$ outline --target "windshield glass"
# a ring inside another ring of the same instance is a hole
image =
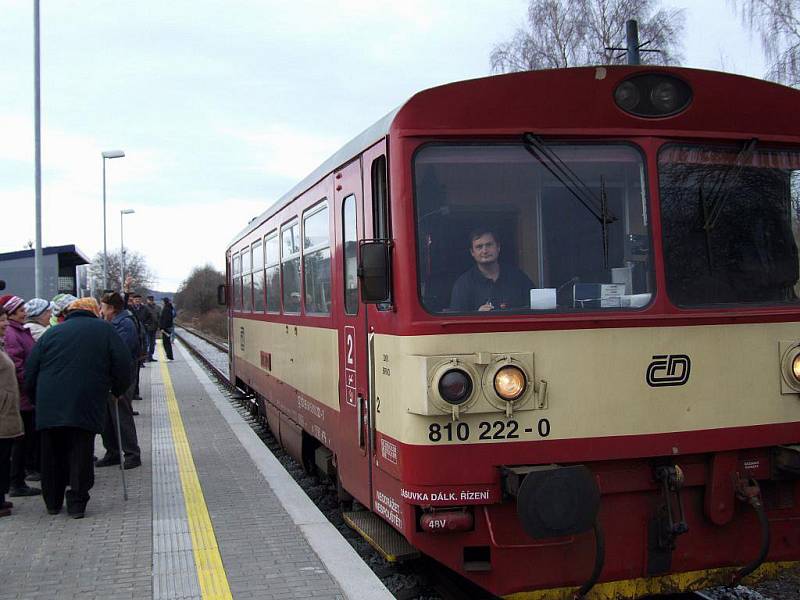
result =
[[[667,291],[673,303],[683,306],[736,304],[797,303],[798,294],[798,218],[800,206],[800,153],[784,151],[759,150],[754,140],[736,148],[693,145],[670,145],[660,151],[659,158],[660,191]]]
[[[652,295],[646,189],[642,154],[627,145],[546,145],[532,137],[528,144],[429,145],[416,152],[414,166],[420,297],[425,308],[434,313],[486,314],[593,311],[600,310],[633,310],[648,304]]]

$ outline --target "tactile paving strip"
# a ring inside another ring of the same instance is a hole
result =
[[[176,452],[174,445],[163,380],[159,369],[153,369],[151,390],[152,398],[152,446],[153,542],[153,600],[202,599],[198,579]]]

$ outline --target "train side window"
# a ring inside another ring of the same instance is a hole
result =
[[[242,278],[243,282],[242,289],[242,298],[243,296],[242,310],[246,312],[252,312],[253,308],[252,283],[252,265],[250,251],[246,248],[241,252],[242,262]]]
[[[384,154],[372,161],[371,172],[373,220],[374,225],[373,230],[374,237],[377,239],[389,239],[391,236],[391,229],[389,205],[386,158]]]
[[[232,293],[231,306],[233,310],[241,310],[241,280],[240,276],[241,272],[241,257],[236,253],[232,258],[232,286],[231,284]]]
[[[281,264],[283,312],[290,314],[299,314],[301,289],[300,282],[300,224],[296,220],[283,226],[281,230]]]
[[[281,305],[280,270],[280,246],[277,231],[274,231],[267,235],[265,242],[266,284],[266,310],[270,313],[279,313]]]
[[[259,240],[253,244],[251,248],[253,279],[253,311],[263,313],[265,309],[264,294],[264,260],[262,242]]]
[[[331,296],[330,241],[330,232],[329,214],[327,203],[323,202],[308,211],[303,220],[303,263],[305,304],[306,314],[312,314],[325,315],[330,314]]]
[[[344,278],[344,294],[345,312],[349,315],[357,315],[359,306],[358,295],[357,260],[357,217],[355,196],[351,194],[344,199],[342,209]]]

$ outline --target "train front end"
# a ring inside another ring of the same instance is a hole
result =
[[[375,438],[372,506],[421,550],[494,593],[512,598],[627,597],[700,588],[771,575],[800,561],[800,318],[798,244],[800,229],[800,92],[765,82],[717,73],[650,67],[606,67],[518,74],[455,84],[420,93],[398,113],[390,133],[394,307],[370,312]]]

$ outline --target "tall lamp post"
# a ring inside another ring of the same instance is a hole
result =
[[[104,289],[108,289],[107,264],[107,245],[106,222],[106,187],[105,164],[107,159],[121,158],[125,156],[124,151],[118,150],[114,150],[110,151],[102,151],[103,165],[103,281]]]
[[[125,279],[125,251],[124,247],[123,224],[123,216],[127,214],[131,214],[135,213],[135,209],[121,209],[120,212],[120,236],[121,252],[120,256],[121,264],[120,289],[124,291]]]

